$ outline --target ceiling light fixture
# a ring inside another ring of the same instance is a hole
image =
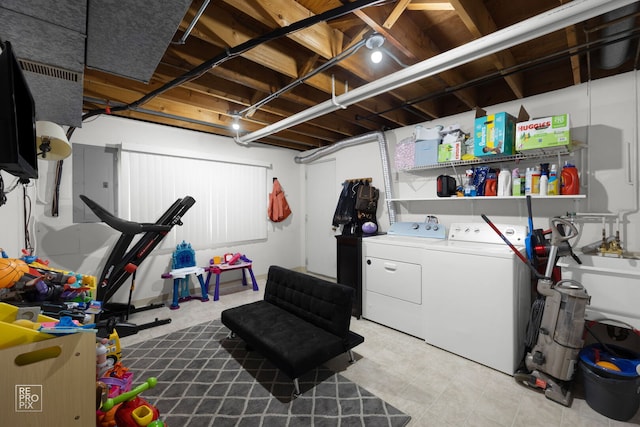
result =
[[[38,157],[44,160],[53,161],[63,160],[71,154],[72,148],[61,126],[49,121],[36,121],[36,140],[38,151]]]
[[[233,130],[238,131],[240,128],[240,122],[239,124],[240,116],[236,113],[235,113],[231,116],[233,117],[233,121],[231,126]]]
[[[376,64],[382,60],[382,54],[381,47],[385,40],[384,36],[378,33],[373,33],[366,39],[365,46],[371,50],[372,50],[371,55],[371,61]]]

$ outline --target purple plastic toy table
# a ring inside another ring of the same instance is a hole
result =
[[[243,286],[247,286],[247,282],[245,272],[245,270],[248,270],[251,277],[254,292],[259,290],[252,268],[252,261],[247,259],[245,256],[242,260],[231,265],[226,263],[218,264],[213,264],[206,268],[207,272],[207,276],[204,288],[209,289],[210,278],[212,273],[216,275],[216,281],[214,293],[214,301],[219,300],[219,292],[220,276],[223,272],[242,269],[242,282]]]

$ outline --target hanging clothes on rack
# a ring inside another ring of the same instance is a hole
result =
[[[358,235],[362,234],[362,225],[367,222],[373,222],[377,228],[376,214],[379,191],[371,185],[372,178],[360,178],[345,180],[342,185],[342,188],[333,218],[333,226],[338,227],[342,224],[342,235]]]
[[[359,182],[350,180],[345,180],[342,185],[342,188],[334,214],[332,226],[336,227],[351,223],[356,217],[355,205],[357,196],[357,187],[359,186]]]
[[[268,216],[271,221],[276,222],[283,222],[291,213],[291,209],[285,197],[284,192],[277,178],[273,178],[273,186],[272,191],[269,195]]]

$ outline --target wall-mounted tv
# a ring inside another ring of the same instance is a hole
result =
[[[26,182],[31,178],[38,179],[38,172],[35,120],[35,104],[29,87],[14,53],[9,41],[0,44],[1,51],[0,57],[0,168]]]

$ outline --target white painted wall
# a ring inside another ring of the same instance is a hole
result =
[[[640,74],[633,72],[525,99],[484,108],[489,114],[505,111],[517,117],[521,104],[533,118],[566,113],[571,114],[572,139],[583,142],[587,148],[563,158],[580,165],[582,193],[587,195],[586,199],[575,202],[571,200],[533,200],[532,207],[535,228],[548,228],[548,218],[572,212],[589,213],[611,213],[620,215],[620,231],[623,247],[636,252],[640,250],[640,225],[638,175],[638,138],[639,102],[638,81]],[[433,201],[396,202],[397,221],[424,221],[426,215],[436,215],[446,226],[453,222],[470,221],[482,222],[480,214],[485,214],[496,223],[509,223],[527,225],[527,209],[525,200],[493,200],[489,199],[461,200],[440,199]],[[463,174],[465,170],[454,170],[450,167],[409,173],[396,171],[394,164],[394,149],[397,142],[412,134],[415,126],[410,126],[385,133],[388,142],[393,198],[415,198],[436,197],[436,177],[441,174],[454,175]],[[337,183],[351,177],[372,176],[375,186],[384,188],[381,162],[377,142],[373,142],[351,147],[320,157],[315,162],[335,158]],[[581,234],[574,246],[578,248],[601,239],[602,224],[600,219],[584,219],[579,227]],[[467,132],[473,131],[474,111],[423,123],[425,127],[458,124]],[[389,224],[386,204],[382,198],[378,214],[381,231],[387,231]],[[614,216],[606,221],[606,234],[611,235],[617,230]],[[514,168],[514,163],[494,163],[495,167]],[[547,162],[558,163],[558,159],[533,160],[532,164]]]
[[[620,229],[623,245],[631,251],[640,251],[640,226],[638,178],[638,72],[634,72],[530,98],[485,108],[489,112],[506,111],[517,116],[520,105],[524,105],[532,117],[570,112],[574,139],[585,142],[588,148],[577,154],[575,160],[581,162],[583,190],[589,197],[580,202],[554,200],[534,201],[533,210],[536,228],[546,228],[549,216],[564,215],[568,211],[621,213]],[[197,251],[198,263],[205,263],[215,254],[239,251],[253,259],[256,275],[265,274],[271,264],[294,268],[304,266],[305,250],[304,208],[305,204],[304,166],[294,162],[294,156],[306,153],[269,147],[243,147],[226,138],[114,117],[101,116],[86,123],[74,133],[71,142],[100,146],[124,143],[150,145],[218,155],[222,158],[244,158],[273,164],[266,179],[269,188],[273,175],[279,178],[294,214],[283,223],[269,224],[268,240],[231,248],[219,247],[214,241],[210,250]],[[27,190],[33,205],[32,239],[38,256],[50,260],[52,266],[99,276],[105,258],[118,236],[104,224],[73,224],[71,206],[71,158],[64,161],[63,179],[60,188],[60,215],[54,218],[49,214],[54,163],[40,162],[40,178]],[[495,222],[526,224],[527,212],[524,201],[475,200],[471,201],[438,201],[403,203],[397,205],[398,221],[424,220],[426,214],[436,214],[445,225],[457,221],[482,221],[479,215],[484,212]],[[318,160],[336,159],[336,180],[327,180],[335,187],[336,201],[340,192],[340,183],[349,178],[372,177],[375,185],[383,190],[383,175],[378,144],[374,142],[343,149]],[[435,178],[442,173],[453,174],[452,169],[434,170],[411,174],[393,171],[394,144],[414,131],[412,126],[387,133],[394,198],[435,197]],[[19,256],[24,243],[22,224],[23,207],[22,187],[9,194],[7,204],[0,208],[0,244],[10,256]],[[171,292],[171,283],[159,277],[170,266],[170,252],[156,251],[140,266],[134,300],[146,300]],[[602,228],[599,221],[589,221],[582,228],[578,247],[600,240]],[[469,132],[473,127],[473,111],[424,124],[429,125],[458,123]],[[378,215],[381,231],[387,231],[389,224],[384,194],[381,194]],[[3,172],[6,192],[14,178]],[[114,300],[126,301],[126,285]],[[608,224],[607,235],[615,231],[614,224]],[[325,208],[333,215],[335,204]]]

